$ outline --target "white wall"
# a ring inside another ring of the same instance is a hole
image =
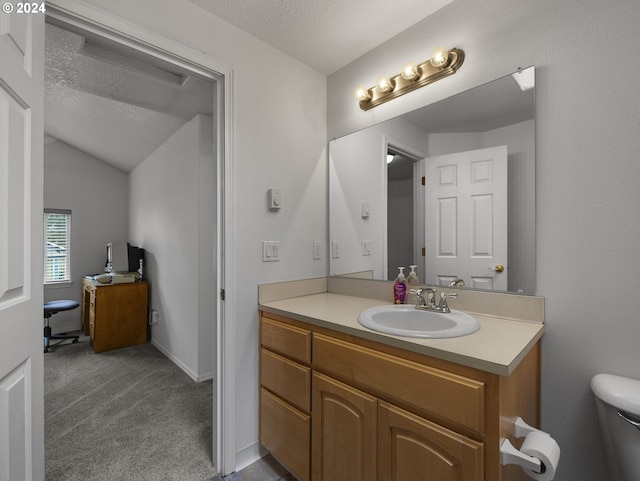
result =
[[[563,451],[556,481],[599,481],[608,479],[592,393],[588,385],[592,376],[601,371],[639,378],[640,298],[636,292],[640,283],[640,217],[635,210],[640,203],[640,142],[639,129],[640,65],[634,60],[640,47],[637,25],[640,21],[640,2],[626,0],[607,5],[598,0],[571,2],[515,0],[457,1],[328,78],[328,131],[331,139],[515,71],[519,67],[536,65],[537,293],[546,298],[546,332],[542,342],[542,427],[556,437]],[[432,47],[439,45],[457,46],[466,52],[465,63],[455,75],[364,113],[359,109],[352,95],[355,84],[372,84],[380,73],[397,71],[407,58],[427,58]]]
[[[213,302],[211,293],[213,289],[213,263],[201,263],[200,255],[203,250],[212,252],[214,204],[202,205],[204,200],[210,200],[214,189],[213,166],[213,122],[211,117],[198,115],[180,129],[129,174],[130,208],[129,222],[130,242],[145,249],[145,275],[150,285],[150,307],[158,313],[159,323],[152,325],[152,342],[195,380],[211,378],[213,374]],[[200,339],[209,340],[206,344],[200,345]]]
[[[342,274],[372,270],[374,278],[383,279],[384,252],[383,245],[386,232],[383,226],[387,222],[383,215],[383,204],[387,202],[386,196],[381,194],[386,178],[386,153],[382,140],[427,155],[427,137],[424,132],[402,119],[397,119],[358,133],[332,141],[329,168],[331,188],[330,206],[332,214],[330,221],[330,240],[340,242],[340,258],[331,258],[331,274]],[[371,256],[361,256],[361,240],[371,240]],[[361,201],[369,202],[370,215],[367,219],[361,217]],[[395,267],[393,272],[388,275],[397,274]]]
[[[128,227],[128,175],[98,159],[76,149],[63,142],[48,137],[44,147],[44,208],[70,209],[72,213],[71,228],[71,263],[72,285],[63,287],[45,287],[44,298],[45,302],[58,299],[71,299],[80,302],[82,293],[82,279],[85,275],[103,272],[105,267],[107,243],[127,240]],[[60,312],[51,318],[53,333],[81,329],[81,308],[72,311]]]
[[[115,15],[227,64],[234,69],[234,179],[234,218],[227,220],[235,229],[235,258],[226,258],[226,267],[235,273],[236,285],[226,286],[236,318],[225,320],[235,328],[236,345],[231,347],[236,354],[236,444],[238,467],[254,460],[258,453],[258,336],[257,283],[326,275],[326,106],[326,77],[200,9],[185,0],[91,0],[87,2]],[[261,240],[280,240],[280,262],[262,263]],[[271,187],[283,189],[283,208],[275,213],[267,209],[267,189]],[[319,239],[325,248],[322,260],[313,260],[311,243]]]

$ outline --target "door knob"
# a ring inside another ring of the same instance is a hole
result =
[[[490,270],[494,271],[498,273],[502,273],[503,272],[505,268],[504,265],[499,264],[494,267],[489,267],[489,271]]]

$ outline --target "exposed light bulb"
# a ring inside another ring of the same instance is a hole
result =
[[[393,82],[388,77],[384,76],[378,79],[376,83],[376,89],[381,93],[386,93],[391,91],[394,87]]]
[[[359,101],[363,102],[367,101],[371,99],[371,94],[370,94],[368,89],[364,87],[360,86],[358,86],[354,92],[355,96],[358,100]]]
[[[406,80],[416,80],[420,75],[420,70],[415,62],[407,62],[402,68],[401,76]]]
[[[436,47],[431,54],[430,61],[431,65],[435,67],[440,67],[444,66],[447,62],[449,57],[449,50],[443,47]]]
[[[391,163],[394,160],[395,156],[391,154],[388,154],[387,157],[387,164]]]

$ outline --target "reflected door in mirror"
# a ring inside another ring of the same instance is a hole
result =
[[[433,247],[426,252],[425,261],[426,282],[435,285],[448,285],[457,278],[463,279],[466,285],[476,288],[498,290],[507,290],[507,270],[499,273],[489,267],[507,263],[507,146],[488,148],[426,158],[425,235],[427,245]]]

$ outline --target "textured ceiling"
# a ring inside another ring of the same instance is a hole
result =
[[[239,0],[188,0],[192,3],[232,24],[319,71],[328,75],[343,67],[373,48],[398,34],[453,1],[450,0]]]
[[[168,65],[158,65],[155,59],[146,58],[100,39],[90,39],[47,23],[45,42],[45,133],[128,173],[197,113],[213,115],[213,85]],[[444,6],[453,0],[397,0],[391,3],[380,0],[190,0],[194,4],[232,24],[324,74],[330,74]]]
[[[155,59],[141,57],[139,53],[123,50],[122,46],[105,43],[104,39],[90,39],[47,23],[45,42],[45,133],[128,173],[196,114],[213,115],[213,84],[168,65],[159,65]],[[194,4],[232,24],[324,74],[330,74],[454,0],[397,0],[391,3],[381,0],[188,0]]]
[[[106,162],[128,173],[196,114],[213,115],[213,84],[188,75],[139,57],[108,44],[87,40],[81,36],[47,23],[45,47],[45,133]]]

